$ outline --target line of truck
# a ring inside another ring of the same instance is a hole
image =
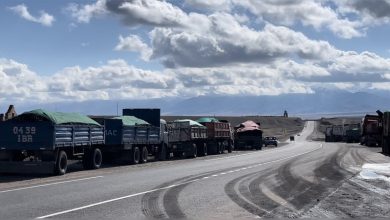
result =
[[[352,142],[358,142],[362,145],[369,146],[377,146],[382,148],[382,153],[389,155],[390,153],[390,112],[386,111],[387,112],[376,111],[377,115],[368,114],[363,117],[360,124],[340,125],[335,125],[327,127],[325,133],[325,142],[331,142],[344,141],[349,143]]]
[[[157,160],[166,160],[172,156],[193,158],[210,154],[219,154],[233,151],[235,138],[234,130],[228,121],[220,121],[214,118],[202,118],[196,121],[188,120],[177,120],[170,122],[161,119],[160,109],[123,109],[123,116],[113,117],[89,117],[74,113],[62,113],[37,110],[26,112],[10,120],[0,123],[0,172],[53,172],[61,176],[67,172],[69,160],[81,160],[85,169],[98,169],[102,164],[103,160],[120,160],[130,164],[144,163],[148,162],[148,158],[153,157]],[[244,139],[251,148],[261,149],[262,143],[262,132],[259,127],[255,129],[257,133],[250,138]]]

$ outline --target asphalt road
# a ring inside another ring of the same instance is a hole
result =
[[[370,183],[357,185],[355,179],[362,164],[366,162],[389,162],[389,159],[378,154],[376,149],[369,149],[354,145],[310,141],[306,139],[314,130],[314,122],[308,122],[300,136],[296,136],[296,141],[279,147],[260,151],[249,151],[195,159],[148,163],[143,165],[115,167],[92,171],[78,171],[59,177],[32,176],[20,179],[4,176],[0,178],[0,219],[140,219],[163,218],[220,219],[232,218],[247,219],[267,217],[352,217],[351,213],[357,216],[376,216],[381,217],[390,216],[388,204],[389,199],[388,195],[381,195],[380,187],[386,191],[386,185],[375,186]],[[333,199],[342,200],[345,190],[355,191],[341,209]],[[362,187],[376,187],[379,189],[363,191],[368,195],[358,194]],[[356,207],[353,203],[368,204],[362,208],[362,212],[356,213]],[[378,199],[367,202],[365,199],[373,196]],[[370,210],[370,205],[383,210]],[[362,201],[354,197],[356,193],[361,197]]]

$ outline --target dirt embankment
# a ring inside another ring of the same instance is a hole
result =
[[[245,121],[250,120],[255,122],[259,122],[264,133],[263,136],[274,136],[283,141],[287,139],[290,135],[294,135],[301,132],[304,127],[305,122],[300,118],[293,117],[287,118],[279,116],[162,116],[163,119],[167,121],[172,121],[178,119],[187,119],[196,120],[202,117],[214,117],[220,120],[226,120],[230,122],[232,126],[236,126]]]

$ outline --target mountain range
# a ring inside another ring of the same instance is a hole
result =
[[[201,96],[189,98],[175,98],[139,100],[98,100],[79,102],[70,102],[35,104],[30,104],[26,103],[15,106],[19,111],[25,111],[37,108],[43,108],[53,111],[76,112],[92,115],[116,115],[121,113],[121,108],[161,108],[163,115],[223,115],[227,116],[250,115],[282,115],[285,109],[291,115],[307,118],[314,118],[322,116],[343,115],[363,115],[366,113],[373,113],[378,109],[385,110],[390,109],[390,95],[385,93],[377,94],[365,92],[350,92],[334,90],[322,90],[312,94],[286,94],[275,96]]]

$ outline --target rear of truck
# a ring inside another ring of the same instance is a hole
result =
[[[100,149],[104,143],[104,132],[102,127],[92,120],[80,115],[75,116],[77,119],[73,123],[67,123],[71,115],[64,113],[53,113],[42,110],[37,110],[25,113],[5,122],[0,124],[0,172],[19,172],[28,173],[32,172],[65,174],[67,170],[68,159],[82,159],[85,168],[99,168],[101,164],[101,156]]]
[[[168,122],[168,136],[170,148],[171,148],[174,155],[178,157],[192,157],[194,158],[200,155],[204,156],[207,155],[207,143],[206,145],[207,137],[207,128],[204,126],[194,121],[190,120],[177,120],[172,122]]]
[[[161,144],[160,135],[160,127],[153,126],[146,121],[133,116],[122,116],[120,117],[116,117],[109,119],[105,119],[106,146],[103,152],[114,159],[123,159],[133,164],[146,163],[149,155],[155,156],[158,155]]]
[[[256,123],[252,121],[245,121],[235,127],[235,139],[234,143],[235,145],[235,149],[250,149],[261,150],[263,145],[263,132],[260,128],[260,123]]]
[[[370,146],[374,146],[381,145],[381,137],[382,135],[380,121],[380,117],[377,115],[366,115],[363,119],[361,125],[361,141],[360,141],[362,145]]]
[[[342,125],[335,125],[333,126],[332,127],[332,137],[333,141],[338,142],[342,141],[344,136],[344,130]]]
[[[196,121],[203,125],[207,128],[207,150],[209,154],[221,154],[226,150],[230,153],[231,153],[234,147],[234,143],[232,131],[230,123],[224,121],[222,122],[214,118],[201,118]]]
[[[382,152],[387,155],[390,155],[390,112],[384,112],[383,115],[383,123],[382,148]]]
[[[333,139],[332,131],[332,127],[327,127],[325,133],[325,142],[331,142],[335,141]]]

